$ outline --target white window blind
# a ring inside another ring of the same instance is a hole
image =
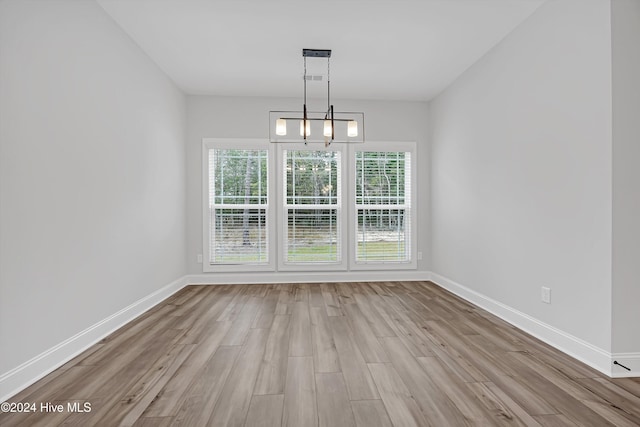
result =
[[[411,152],[365,151],[356,151],[356,189],[355,194],[356,228],[356,262],[363,263],[392,263],[407,262],[411,260]]]
[[[336,263],[341,261],[342,256],[341,245],[341,171],[340,152],[329,151],[283,150],[283,194],[283,206],[286,219],[285,256],[286,263]]]
[[[267,212],[268,206],[268,178],[269,170],[267,150],[253,149],[221,149],[213,148],[208,150],[209,156],[209,231],[209,264],[264,264],[269,261]]]

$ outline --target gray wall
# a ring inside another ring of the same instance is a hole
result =
[[[90,1],[60,0],[54,2],[0,1],[0,349],[0,375],[184,275],[186,268],[185,207],[185,97],[98,5]]]
[[[600,0],[565,0],[546,2],[528,19],[431,103],[432,155],[432,270],[479,293],[607,351],[611,351],[611,200],[612,196],[611,121],[611,47],[609,2]],[[541,303],[541,285],[552,288],[551,305]]]
[[[640,107],[640,0],[612,0],[613,107],[613,338],[613,353],[640,352],[640,306]]]

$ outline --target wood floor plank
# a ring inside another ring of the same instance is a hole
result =
[[[252,296],[247,298],[239,313],[233,319],[231,327],[221,343],[223,345],[243,345],[245,340],[258,313],[260,308],[259,297]]]
[[[310,296],[309,284],[304,283],[300,283],[295,286],[294,301],[299,302],[303,302],[307,304],[309,304],[309,294]]]
[[[325,304],[328,316],[332,317],[335,316],[342,316],[343,314],[336,289],[335,285],[331,283],[321,283],[321,289]]]
[[[254,321],[251,326],[253,328],[261,328],[266,329],[270,328],[274,318],[278,300],[279,298],[279,291],[274,287],[270,287],[265,296],[261,305],[259,312],[256,316]]]
[[[384,363],[389,361],[388,356],[372,330],[368,322],[357,304],[347,304],[343,306],[343,310],[351,328],[357,345],[366,362],[371,363]]]
[[[375,295],[368,295],[369,300],[376,311],[385,322],[391,329],[395,336],[399,337],[412,354],[417,357],[424,356],[432,356],[431,351],[424,353],[424,343],[422,342],[413,344],[416,339],[404,325],[406,313],[402,312],[397,312],[383,300],[381,296],[376,293]]]
[[[410,349],[413,348],[417,349],[418,354],[412,353],[418,357],[430,357],[435,355],[434,347],[438,347],[429,338],[429,336],[424,329],[418,327],[416,323],[410,319],[399,318],[395,322],[400,332],[398,335],[402,340],[404,344],[411,343],[411,347],[406,346]],[[399,317],[403,317],[401,314]]]
[[[284,407],[282,423],[282,427],[294,427],[305,426],[312,427],[318,425],[318,416],[316,400],[316,394],[313,363],[313,357],[288,357],[287,376],[284,399]]]
[[[560,413],[553,405],[542,397],[544,393],[537,393],[529,387],[526,374],[524,377],[518,377],[514,378],[509,376],[501,376],[496,378],[493,383],[501,390],[512,398],[516,403],[524,408],[526,412],[533,416],[538,415],[552,415]]]
[[[102,366],[113,363],[115,358],[125,357],[133,352],[140,352],[140,344],[145,345],[153,340],[153,336],[158,333],[162,333],[168,327],[174,328],[180,320],[166,314],[166,310],[158,311],[156,315],[146,317],[136,324],[125,331],[121,333],[117,332],[102,340],[103,345],[100,350],[85,358],[79,364],[84,365]]]
[[[346,283],[188,286],[8,400],[12,402],[92,403],[91,413],[0,413],[2,427],[73,425],[192,426],[310,425],[383,426],[399,425],[562,426],[640,426],[640,378],[611,379],[430,282],[396,282]]]
[[[491,418],[496,425],[514,426],[512,425],[537,427],[540,424],[520,406],[516,403],[506,394],[492,383],[474,383],[466,383],[467,387],[474,393],[476,397],[494,417]]]
[[[282,419],[284,399],[284,394],[276,394],[274,395],[267,395],[253,396],[250,404],[245,426],[246,427],[280,427],[282,424]]]
[[[454,308],[449,305],[439,297],[428,297],[421,293],[412,293],[407,294],[421,305],[417,311],[420,312],[427,309],[431,316],[435,316],[439,320],[455,321],[458,317],[458,314]]]
[[[432,282],[424,281],[420,282],[416,282],[415,292],[421,294],[430,299],[436,298],[440,300],[448,306],[450,306],[460,314],[469,315],[475,312],[477,307],[466,301],[450,293]]]
[[[377,291],[386,305],[390,306],[394,311],[399,312],[408,311],[408,309],[404,303],[396,296],[397,295],[389,290],[393,288],[392,282],[385,282],[377,286]]]
[[[197,375],[214,355],[231,326],[231,322],[227,321],[225,322],[215,322],[210,328],[210,334],[200,344],[192,344],[194,348],[190,355],[179,368],[175,376],[168,381],[164,387],[153,400],[152,405],[145,411],[147,417],[162,417],[175,416],[179,407],[187,396],[187,392]]]
[[[175,326],[179,329],[188,329],[194,334],[202,330],[197,326],[200,322],[204,323],[208,322],[210,318],[218,315],[226,306],[228,299],[224,298],[231,290],[225,288],[213,287],[206,289],[200,287],[197,291],[193,293],[189,299],[175,306],[175,309],[168,315],[180,317],[182,321]],[[212,310],[213,306],[217,301],[221,302]]]
[[[466,425],[467,421],[461,412],[455,406],[441,391],[438,387],[422,368],[419,362],[415,359],[398,338],[390,337],[385,338],[381,338],[383,345],[390,357],[392,364],[420,407],[425,416],[432,424],[437,426],[450,424],[457,425]]]
[[[620,391],[625,391],[638,398],[640,398],[640,377],[630,378],[621,378],[611,379],[603,377],[598,378],[592,377],[603,385],[608,384],[608,386],[615,390]]]
[[[310,284],[309,290],[310,292],[309,299],[309,303],[310,307],[324,307],[324,298],[322,292],[321,286],[318,282],[314,284]]]
[[[205,294],[199,294],[202,298],[199,305],[193,310],[181,317],[185,320],[176,326],[176,328],[187,330],[179,342],[181,344],[193,344],[201,342],[208,335],[210,326],[216,323],[218,318],[227,306],[240,291],[224,287],[216,292],[217,286],[209,293]]]
[[[541,426],[546,427],[580,427],[565,416],[561,414],[554,414],[552,415],[535,415],[534,417]]]
[[[615,406],[603,401],[598,401],[586,400],[581,403],[616,427],[636,427],[640,425],[638,418],[634,417],[629,414],[619,410]]]
[[[605,402],[612,408],[621,415],[625,417],[633,420],[640,426],[640,396],[637,396],[618,386],[611,381],[601,378],[584,378],[582,379],[577,379],[577,383],[584,387],[589,393],[589,397],[580,400],[586,401]]]
[[[475,316],[462,321],[471,332],[480,335],[493,344],[493,347],[502,351],[519,351],[523,349],[523,344],[521,340],[513,339],[509,334],[505,334],[500,330],[496,329],[491,322],[487,321],[484,317],[479,316]]]
[[[136,383],[139,379],[147,374],[149,368],[163,358],[167,358],[171,353],[175,353],[181,350],[182,345],[178,344],[180,339],[184,334],[183,330],[167,328],[149,341],[143,340],[142,345],[128,347],[110,361],[101,366],[99,377],[92,377],[84,378],[71,385],[69,389],[59,391],[59,397],[67,399],[85,399],[89,397],[101,400],[104,405],[121,397],[131,385]],[[106,408],[97,407],[91,410],[93,414]]]
[[[41,385],[40,381],[16,395],[10,398],[9,402],[44,402],[51,401],[51,390],[63,390],[68,389],[74,384],[83,379],[96,374],[98,368],[94,366],[77,365],[62,371],[54,371],[54,375],[45,377]],[[4,414],[0,413],[0,424],[4,427],[11,427],[19,425],[28,425],[30,415],[33,420],[33,414],[26,413]]]
[[[356,424],[357,427],[392,427],[392,424],[387,413],[382,400],[361,400],[359,401],[351,401],[351,404]]]
[[[285,381],[289,349],[289,345],[290,315],[276,315],[267,340],[263,359],[260,364],[260,370],[256,382],[254,390],[254,395],[278,394],[284,394]]]
[[[340,282],[334,283],[334,285],[338,298],[338,300],[341,306],[347,304],[354,304],[355,300],[353,296],[354,294],[354,288],[355,288],[354,284],[350,283]]]
[[[571,380],[559,371],[554,369],[534,358],[529,353],[516,351],[512,352],[511,351],[505,353],[506,358],[514,359],[531,369],[540,374],[555,385],[578,400],[590,400],[596,397],[589,389],[581,386],[581,384]]]
[[[365,294],[357,294],[354,296],[357,304],[363,315],[369,324],[375,336],[380,337],[396,336],[395,332],[387,322],[373,306],[370,300],[371,291],[365,288]]]
[[[368,364],[369,369],[376,384],[385,407],[394,426],[414,426],[418,427],[425,426],[434,426],[425,418],[418,405],[402,380],[390,364],[373,364]]]
[[[438,357],[448,368],[464,382],[484,382],[488,381],[485,375],[480,372],[472,363],[472,362],[466,359],[456,351],[445,344],[442,347],[437,345],[437,339],[432,340],[436,345],[430,348],[434,355]],[[427,336],[431,334],[423,332]]]
[[[251,329],[246,342],[241,351],[220,395],[212,415],[208,423],[209,426],[242,426],[245,421],[253,390],[263,356],[269,330],[261,329]]]
[[[315,307],[310,307],[312,340],[313,348],[314,366],[316,372],[326,373],[331,372],[340,372],[340,368],[339,359],[329,321],[324,305]]]
[[[112,404],[116,404],[132,384],[145,375],[151,365],[172,349],[176,341],[183,335],[184,331],[168,329],[159,334],[155,340],[142,340],[147,347],[131,346],[124,349],[119,349],[113,360],[104,362],[103,366],[93,367],[92,375],[81,377],[73,382],[67,382],[64,388],[49,391],[49,397],[46,401],[56,402],[66,404],[66,401],[77,400],[89,400],[93,403],[90,417],[95,419],[100,414],[104,413],[110,409]],[[34,413],[20,414],[18,418],[26,425],[53,425],[60,424],[70,415],[66,412],[52,413],[38,411]],[[3,424],[3,414],[0,414],[0,424]],[[169,325],[176,319],[170,319]]]
[[[282,284],[277,287],[279,293],[279,297],[276,306],[275,314],[285,315],[292,313],[292,305],[294,301],[294,293],[295,291],[293,285],[289,284]]]
[[[513,377],[516,373],[513,369],[509,369],[507,373],[503,367],[503,363],[496,358],[494,354],[490,354],[481,347],[479,348],[473,346],[472,337],[467,335],[466,336],[458,333],[444,322],[438,321],[428,321],[426,324],[430,333],[438,343],[446,343],[445,347],[453,350],[452,354],[459,355],[465,360],[470,361],[485,381],[495,381],[497,377],[503,376],[511,374]]]
[[[311,324],[308,303],[301,301],[293,303],[293,311],[291,317],[291,326],[289,348],[289,356],[296,357],[309,356],[313,355],[313,348],[311,338]]]
[[[526,344],[526,350],[536,358],[552,366],[561,371],[566,375],[575,379],[582,378],[606,378],[603,374],[583,363],[577,361],[569,356],[523,332],[510,325],[506,324],[503,320],[484,312],[483,316],[506,334],[507,333],[516,334],[519,340]]]
[[[613,425],[586,406],[582,404],[578,400],[544,377],[531,369],[523,367],[522,372],[527,374],[526,379],[527,385],[537,390],[544,390],[545,401],[553,402],[553,405],[558,411],[577,424],[583,426],[591,426],[596,427],[613,426]]]
[[[460,382],[457,377],[447,370],[436,357],[420,357],[418,360],[428,375],[444,393],[463,416],[467,420],[466,424],[472,425],[483,426],[492,424],[494,421],[481,403],[470,390],[466,387],[465,383]]]
[[[274,313],[266,312],[260,312],[256,317],[251,327],[259,329],[267,329],[271,328],[275,315]]]
[[[144,412],[146,408],[163,388],[169,380],[176,372],[193,350],[193,345],[184,345],[179,353],[174,359],[169,362],[164,362],[157,367],[152,368],[153,374],[146,378],[143,378],[133,390],[132,388],[133,393],[127,393],[126,398],[104,415],[104,419],[112,420],[115,422],[121,418],[119,425],[123,427],[132,426],[140,417]],[[80,415],[79,419],[83,424],[87,422],[86,418]],[[166,367],[166,371],[161,374],[159,372]]]
[[[151,418],[140,418],[134,423],[133,427],[168,427],[172,425],[173,421],[172,417],[155,417]]]
[[[201,426],[206,425],[221,394],[226,381],[233,367],[241,348],[240,346],[221,346],[217,350],[213,357],[208,361],[191,384],[191,387],[186,398],[178,409],[175,418],[175,425],[188,426]],[[143,418],[148,414],[144,413]]]
[[[344,316],[334,316],[330,320],[334,340],[339,358],[340,364],[345,380],[350,399],[355,400],[379,399],[379,395],[377,389],[362,355],[358,349],[352,332]]]
[[[335,373],[315,373],[317,393],[318,415],[320,427],[355,427],[355,422],[349,399],[348,394],[342,373],[337,372]]]
[[[168,305],[180,306],[184,305],[189,301],[193,302],[195,300],[197,301],[198,299],[193,297],[200,293],[207,293],[211,291],[205,287],[199,286],[189,285],[182,289],[182,291],[171,296],[166,300],[165,300]]]
[[[89,414],[75,413],[67,418],[69,424],[79,424],[92,425],[100,419],[112,420],[115,425],[129,426],[133,425],[182,364],[194,349],[194,345],[179,345],[173,347],[149,367],[145,374],[131,385],[122,384],[125,391],[121,398],[113,399],[114,393],[109,396],[104,395],[102,400],[103,404],[91,410]]]
[[[235,292],[229,302],[226,304],[224,309],[216,320],[220,321],[233,321],[235,318],[241,311],[248,298],[250,297],[249,292],[249,287],[246,285],[241,285],[236,288],[237,292]]]

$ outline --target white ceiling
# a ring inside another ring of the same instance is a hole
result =
[[[537,9],[545,0],[257,0],[97,0],[100,5],[173,80],[185,93],[239,96],[301,96],[303,68],[302,48],[331,49],[331,98],[415,100],[429,100],[441,91]],[[308,59],[309,74],[326,74],[326,59]],[[310,90],[326,89],[325,84],[315,82]]]

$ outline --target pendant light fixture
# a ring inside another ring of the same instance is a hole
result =
[[[304,80],[303,106],[302,111],[270,111],[270,142],[324,142],[326,146],[334,142],[364,142],[364,112],[339,112],[335,111],[330,99],[330,64],[331,50],[323,49],[302,49],[304,68],[303,82]],[[322,76],[311,76],[307,74],[307,58],[314,58],[327,59],[327,111],[310,111],[307,107],[307,81],[321,80]],[[289,130],[294,125],[299,127],[299,133]]]

